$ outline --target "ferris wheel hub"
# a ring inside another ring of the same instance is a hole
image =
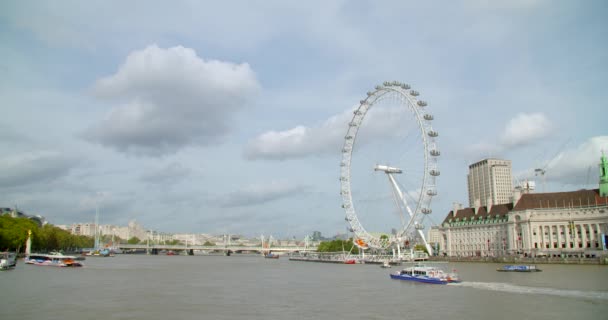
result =
[[[387,174],[400,174],[403,172],[400,168],[392,167],[385,165],[377,165],[374,167],[374,171],[382,171],[386,173]]]

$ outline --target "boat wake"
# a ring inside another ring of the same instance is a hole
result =
[[[547,295],[566,297],[591,299],[598,300],[608,300],[608,291],[586,291],[562,289],[537,287],[522,286],[505,283],[481,282],[461,282],[463,283],[451,284],[449,286],[454,286],[467,287],[486,290],[503,292],[524,294]]]

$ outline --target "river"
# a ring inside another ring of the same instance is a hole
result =
[[[473,263],[453,263],[449,265],[462,276],[463,283],[446,285],[419,284],[390,279],[388,274],[399,268],[383,269],[376,265],[348,265],[290,261],[284,256],[277,260],[250,255],[214,256],[170,256],[118,255],[110,258],[86,258],[83,268],[61,268],[26,265],[20,260],[16,269],[0,273],[0,319],[63,319],[249,319],[465,319],[469,320],[494,319],[600,319],[608,316],[608,267],[592,265],[538,265],[544,272],[530,273],[505,273],[496,271],[497,264]]]

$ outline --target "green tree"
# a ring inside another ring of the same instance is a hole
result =
[[[132,237],[126,242],[129,244],[138,244],[142,241],[138,238],[136,237]]]
[[[215,246],[216,244],[209,241],[207,241],[202,245],[205,246]]]
[[[422,244],[416,244],[414,248],[415,251],[423,251],[427,253],[428,255],[428,252],[426,246]]]
[[[0,249],[5,250],[24,252],[28,235],[28,231],[31,231],[32,251],[45,251],[74,249],[88,247],[92,247],[93,239],[90,237],[73,235],[68,231],[59,228],[50,224],[39,227],[37,223],[27,218],[13,218],[7,215],[4,215],[0,217]]]
[[[357,246],[354,245],[352,239],[346,240],[337,240],[339,239],[331,241],[323,241],[318,245],[317,252],[349,252],[353,254],[358,254],[359,250]]]

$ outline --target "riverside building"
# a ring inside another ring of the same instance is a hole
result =
[[[481,256],[497,256],[517,254],[528,256],[548,256],[553,257],[562,256],[593,257],[606,254],[606,246],[608,230],[608,161],[602,154],[600,166],[600,180],[598,189],[550,193],[523,193],[519,190],[512,191],[511,203],[479,205],[464,208],[457,204],[448,214],[439,228],[440,238],[440,251],[443,255],[464,257]]]
[[[468,191],[469,197],[469,207],[490,206],[493,204],[505,204],[511,201],[513,187],[512,180],[511,160],[491,159],[484,159],[469,166],[469,172],[467,176]]]

